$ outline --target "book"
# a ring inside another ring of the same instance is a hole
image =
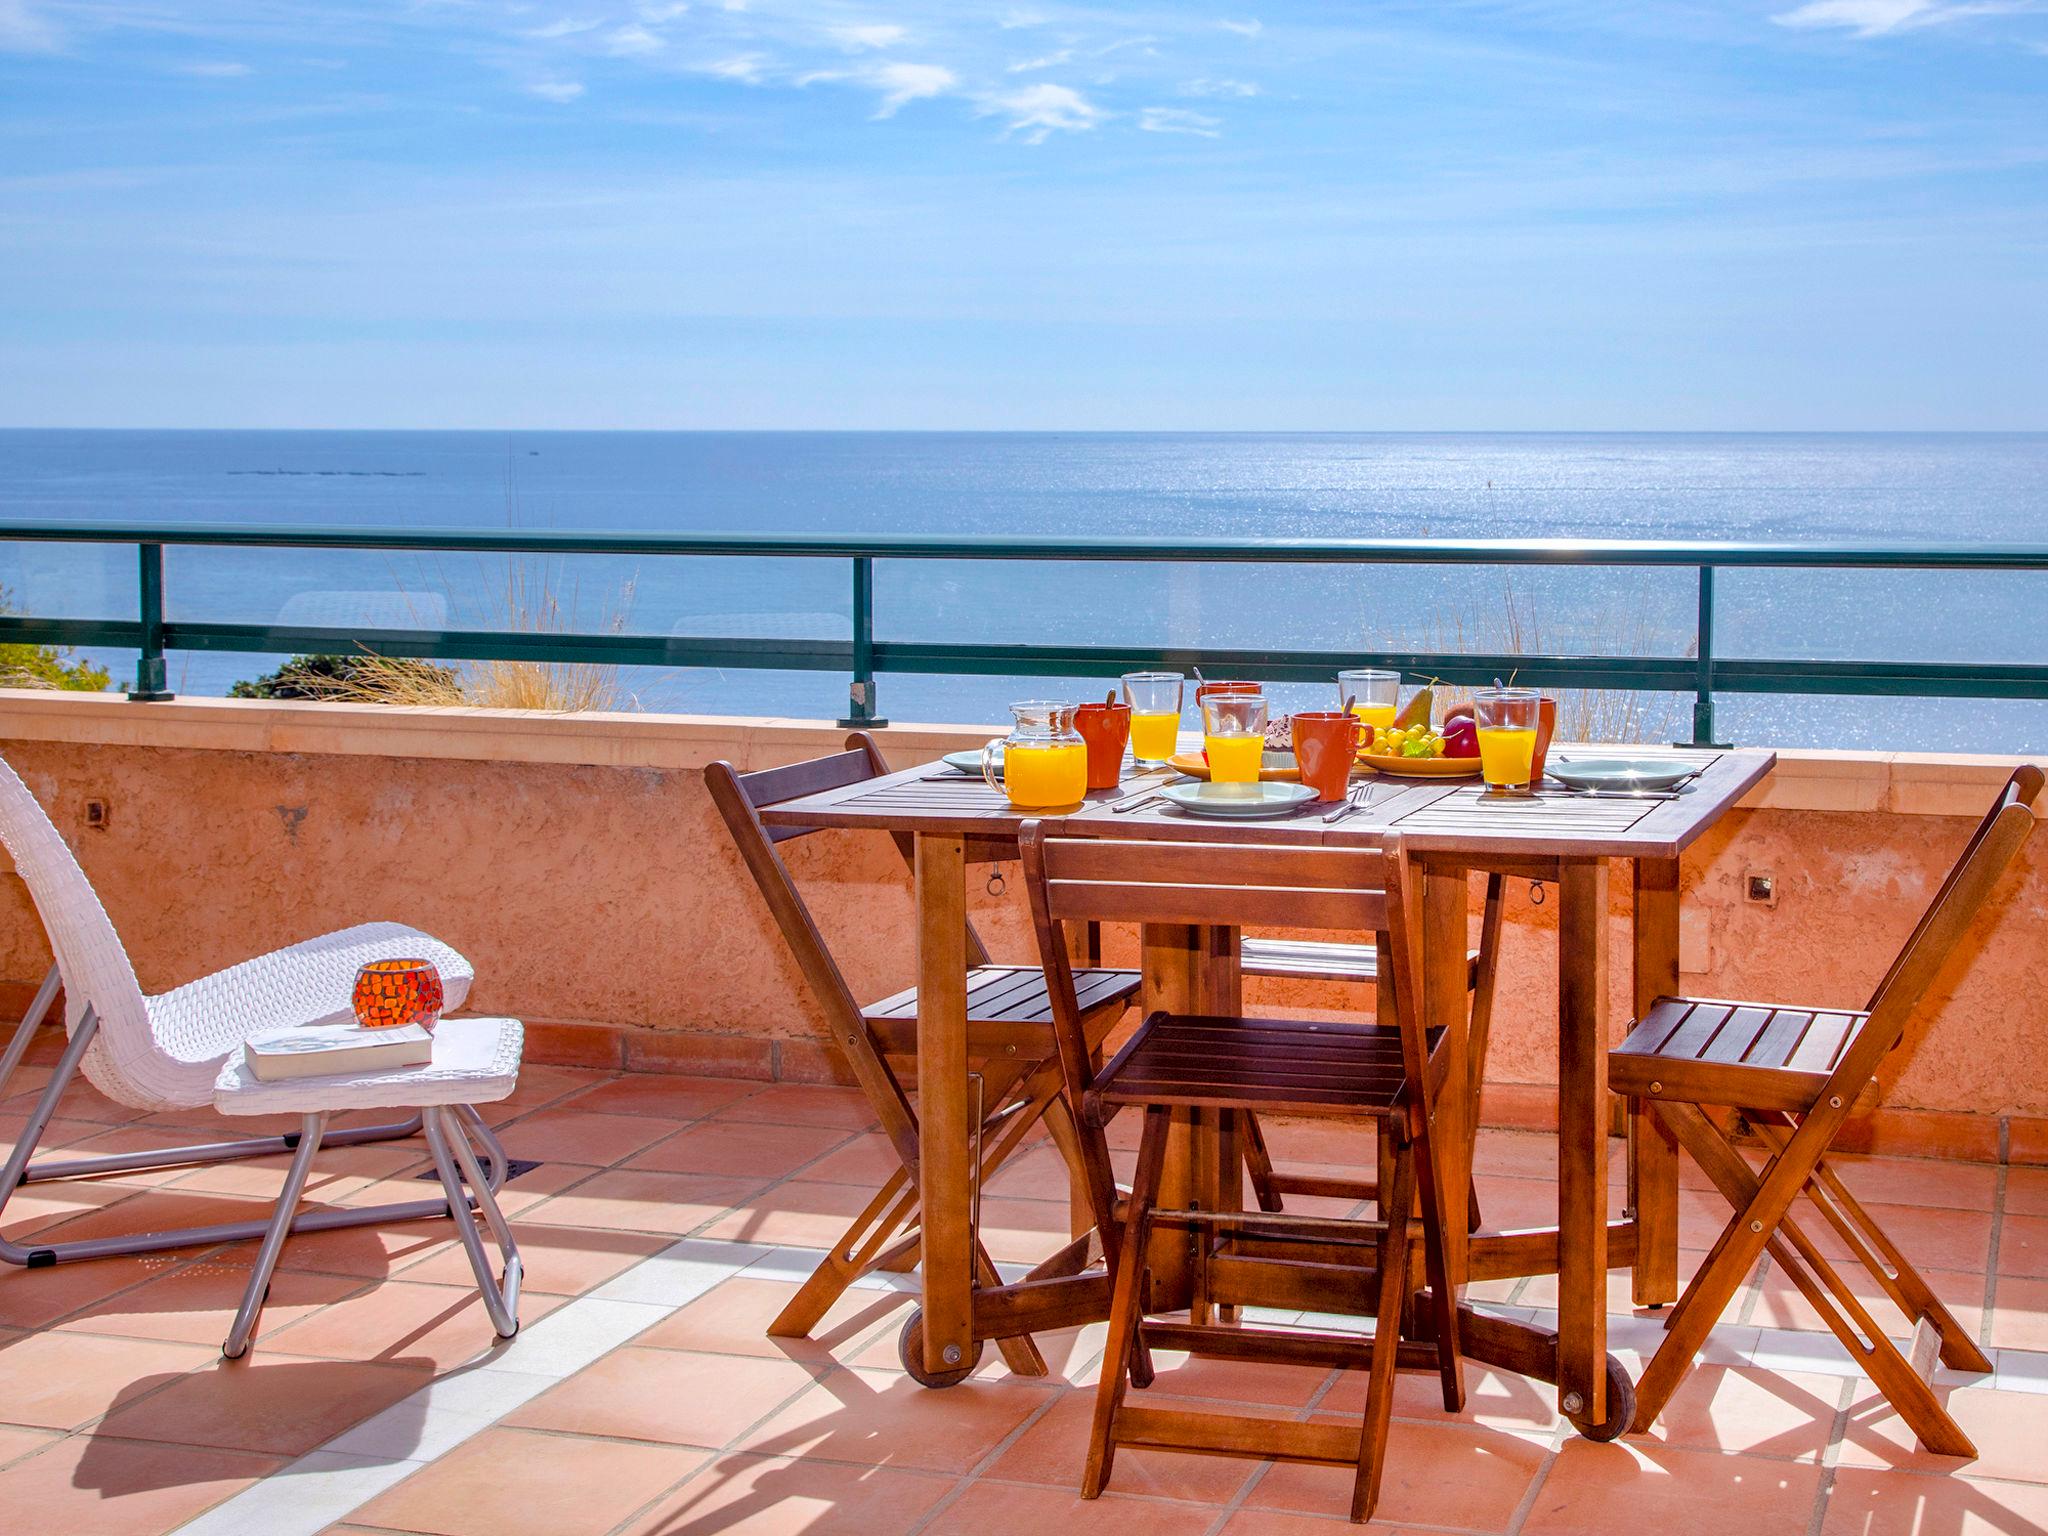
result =
[[[427,1064],[432,1060],[432,1035],[420,1025],[367,1029],[356,1023],[311,1025],[253,1036],[244,1045],[250,1074],[259,1081],[274,1082],[336,1074],[388,1070]]]

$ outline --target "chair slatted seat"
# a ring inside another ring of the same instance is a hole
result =
[[[1434,1107],[1441,1085],[1443,1032],[1422,1029],[1417,934],[1398,843],[1382,850],[1207,845],[1060,837],[1031,821],[1020,838],[1041,956],[1052,988],[1060,1068],[1078,1122],[1082,1163],[1113,1285],[1110,1317],[1081,1496],[1097,1498],[1110,1480],[1118,1445],[1352,1466],[1351,1518],[1370,1519],[1382,1481],[1396,1370],[1422,1368],[1438,1375],[1447,1410],[1463,1406],[1455,1296],[1447,1282],[1442,1199],[1432,1151]],[[1222,924],[1371,932],[1390,959],[1374,1023],[1151,1012],[1111,1060],[1098,1068],[1079,1005],[1068,925],[1112,918],[1144,924]],[[1384,1193],[1375,1221],[1160,1205],[1167,1141],[1196,1112],[1219,1112],[1222,1134],[1243,1136],[1263,1111],[1367,1123],[1376,1129]],[[1150,1385],[1154,1345],[1208,1356],[1310,1366],[1361,1366],[1369,1372],[1365,1406],[1357,1427],[1127,1403],[1128,1388]],[[1238,1324],[1236,1308],[1281,1304],[1306,1271],[1297,1242],[1312,1235],[1320,1246],[1339,1245],[1371,1263],[1326,1267],[1330,1294],[1375,1321],[1369,1338]],[[1186,1322],[1148,1317],[1148,1259],[1158,1227],[1187,1229],[1194,1296]],[[1126,1108],[1144,1115],[1136,1171],[1120,1212],[1104,1128]],[[1410,1269],[1419,1234],[1428,1291]]]
[[[1895,1244],[1850,1193],[1825,1155],[1851,1113],[1877,1102],[1877,1068],[1904,1041],[1907,1024],[1942,968],[1969,934],[1998,882],[2032,831],[2044,774],[2029,764],[2012,773],[1865,1009],[1800,1008],[1720,1000],[1658,998],[1609,1057],[1609,1085],[1655,1115],[1716,1185],[1736,1213],[1665,1323],[1668,1333],[1636,1388],[1636,1428],[1652,1425],[1761,1254],[1767,1251],[1931,1452],[1974,1457],[1975,1447],[1930,1386],[1935,1360],[1962,1371],[1989,1372],[1989,1359]],[[1908,1352],[1894,1344],[1791,1211],[1802,1196],[1915,1328]],[[1769,1159],[1759,1171],[1703,1111],[1702,1105],[1736,1108],[1764,1140]]]
[[[1378,962],[1374,946],[1350,942],[1272,938],[1246,936],[1240,944],[1240,971],[1247,976],[1368,983],[1377,981]],[[1468,953],[1468,987],[1477,987],[1482,959],[1481,950]]]
[[[827,947],[780,850],[816,829],[765,825],[759,810],[793,799],[882,777],[889,771],[873,736],[856,731],[842,753],[743,775],[723,760],[706,767],[707,788],[810,991],[900,1163],[768,1329],[772,1337],[805,1337],[856,1279],[879,1269],[906,1269],[917,1262],[918,1128],[903,1069],[914,1082],[918,996],[914,987],[862,1006]],[[1070,1163],[1079,1155],[1061,1094],[1046,976],[1040,967],[995,965],[971,923],[967,924],[969,1070],[980,1083],[982,1122],[973,1132],[982,1153],[974,1177],[983,1184],[1042,1122]],[[1138,973],[1097,968],[1085,972],[1083,1030],[1097,1049],[1140,986]],[[1044,1375],[1044,1359],[1027,1336],[999,1340],[1007,1364],[1019,1374]],[[974,1263],[982,1283],[996,1283],[997,1270],[974,1236]],[[934,1385],[957,1379],[973,1367],[971,1362],[957,1370],[924,1368],[918,1378]],[[907,864],[913,856],[910,841],[894,839]]]
[[[1763,1006],[1668,997],[1657,1002],[1610,1056],[1610,1087],[1616,1092],[1637,1097],[1659,1096],[1689,1102],[1802,1113],[1809,1108],[1869,1020],[1868,1012]],[[1861,1088],[1855,1109],[1874,1107],[1879,1097],[1874,1079]]]

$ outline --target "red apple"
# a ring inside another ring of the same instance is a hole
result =
[[[1470,759],[1480,755],[1475,725],[1469,716],[1453,717],[1444,732],[1444,753],[1445,757]]]

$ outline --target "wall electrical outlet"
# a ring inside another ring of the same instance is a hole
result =
[[[105,830],[110,826],[111,812],[109,801],[101,799],[90,799],[85,802],[84,811],[84,820],[87,828],[95,830]]]
[[[1775,907],[1777,903],[1777,889],[1774,875],[1768,871],[1749,871],[1744,877],[1746,900],[1769,907]]]

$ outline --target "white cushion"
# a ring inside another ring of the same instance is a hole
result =
[[[303,1114],[342,1110],[489,1103],[506,1097],[515,1089],[523,1044],[523,1025],[516,1019],[483,1017],[442,1020],[434,1031],[433,1058],[430,1064],[391,1070],[337,1074],[275,1082],[261,1082],[249,1072],[243,1048],[237,1047],[221,1067],[214,1089],[215,1108],[227,1115]]]

